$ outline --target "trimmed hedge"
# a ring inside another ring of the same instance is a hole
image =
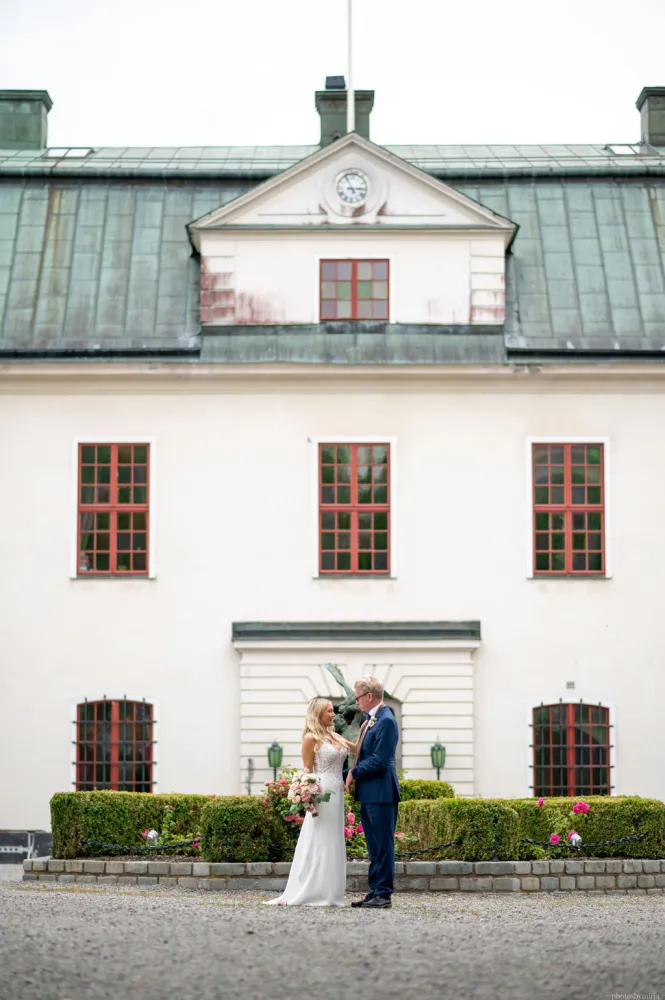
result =
[[[403,781],[406,794],[399,807],[398,830],[418,835],[417,851],[461,838],[461,844],[422,857],[429,859],[490,860],[493,854],[496,817],[497,852],[501,861],[549,857],[665,858],[665,804],[656,800],[633,797],[591,797],[585,800],[590,807],[587,816],[573,816],[572,807],[578,799],[548,798],[539,807],[536,799],[468,799],[448,797],[411,799],[416,789],[422,794],[441,795],[448,786],[445,782]],[[162,830],[166,816],[170,825],[169,839],[178,840],[201,834],[200,854],[210,861],[262,861],[289,860],[294,850],[288,826],[257,796],[213,797],[202,795],[156,794],[97,791],[55,794],[51,801],[53,857],[66,859],[104,855],[109,851],[85,845],[87,839],[130,847],[144,846],[143,829]],[[552,832],[559,832],[565,845],[567,832],[574,828],[583,838],[579,853],[553,846],[541,847],[521,842],[523,837],[545,843]],[[643,833],[642,839],[605,847],[587,848],[586,844],[612,840]]]
[[[434,800],[408,800],[400,803],[398,825],[399,829],[407,833],[417,834],[420,842],[412,848],[419,851],[439,844],[461,839],[461,843],[423,856],[425,860],[448,859],[473,861],[490,860],[493,856],[495,828],[496,829],[499,858],[513,860],[518,857],[519,841],[519,817],[508,801],[504,802],[456,798],[439,798]]]
[[[209,862],[245,862],[281,860],[289,849],[287,824],[259,797],[251,796],[219,797],[208,802],[203,811],[201,853]]]
[[[583,800],[591,807],[585,817],[572,815],[572,807],[580,798],[545,798],[543,806],[538,806],[536,799],[440,799],[433,801],[404,801],[399,807],[399,829],[419,836],[418,850],[462,837],[461,845],[432,853],[428,858],[475,861],[491,859],[493,855],[494,817],[498,816],[498,856],[500,860],[527,860],[550,857],[665,858],[665,804],[659,801],[634,797],[590,797]],[[523,837],[545,843],[553,832],[561,831],[562,844],[567,842],[567,832],[573,829],[581,835],[582,843],[579,853],[555,846],[540,847],[521,842]],[[599,848],[586,848],[585,844],[618,840],[625,835],[645,834],[641,839]]]
[[[545,798],[541,807],[534,798],[513,800],[511,804],[520,817],[520,836],[542,842],[547,841],[559,824],[567,832],[574,829],[582,836],[581,855],[602,858],[665,858],[665,804],[658,800],[627,796],[582,798],[590,807],[586,817],[572,815],[572,807],[582,797],[570,798],[557,797]],[[618,840],[623,836],[645,834],[642,839],[604,847],[585,849],[585,844]],[[545,856],[543,850],[521,842],[519,858],[527,860]],[[550,847],[545,849],[547,857],[575,857],[573,852]]]
[[[453,788],[448,782],[436,780],[404,779],[400,783],[400,790],[402,801],[407,801],[416,799],[423,800],[428,800],[442,798],[455,798],[456,794]]]
[[[189,839],[200,830],[203,808],[212,800],[207,795],[163,794],[105,791],[100,791],[57,793],[51,798],[52,856],[61,859],[92,857],[108,854],[107,850],[85,845],[87,839],[124,846],[146,846],[141,832],[147,828],[162,831],[166,804],[171,807],[172,840]]]

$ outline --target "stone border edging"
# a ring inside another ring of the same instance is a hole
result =
[[[458,892],[543,892],[570,891],[600,894],[656,894],[665,892],[665,860],[569,859],[545,861],[504,861],[494,862],[430,861],[397,862],[395,866],[395,892],[429,891]],[[23,881],[108,885],[167,886],[203,890],[262,890],[280,891],[285,887],[291,864],[287,862],[223,863],[194,862],[108,861],[90,859],[64,860],[38,858],[23,862]],[[368,862],[348,861],[347,866],[347,891],[366,892]]]

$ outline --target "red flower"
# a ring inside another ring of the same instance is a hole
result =
[[[361,834],[363,833],[363,829],[362,824],[358,824],[355,829],[356,834]]]
[[[554,833],[550,836],[549,841],[549,843],[553,845],[559,844],[561,837]]]

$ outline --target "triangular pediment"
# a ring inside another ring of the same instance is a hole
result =
[[[189,229],[193,244],[200,251],[203,234],[221,230],[276,230],[345,227],[354,230],[372,227],[377,228],[492,232],[503,237],[504,246],[508,246],[517,230],[515,224],[370,141],[352,133],[315,153],[241,196],[190,224]],[[348,174],[360,177],[363,201],[359,204],[348,203],[343,196],[348,193]]]

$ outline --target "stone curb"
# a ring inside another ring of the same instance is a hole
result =
[[[665,860],[569,859],[552,861],[504,861],[494,862],[432,861],[398,862],[395,866],[395,892],[583,892],[596,894],[645,895],[665,892]],[[37,858],[23,862],[23,881],[94,885],[131,885],[139,887],[162,886],[215,891],[260,889],[278,891],[285,887],[291,863],[136,862],[104,861],[92,859],[68,860]],[[347,891],[365,892],[367,887],[368,862],[348,861],[347,866]]]

